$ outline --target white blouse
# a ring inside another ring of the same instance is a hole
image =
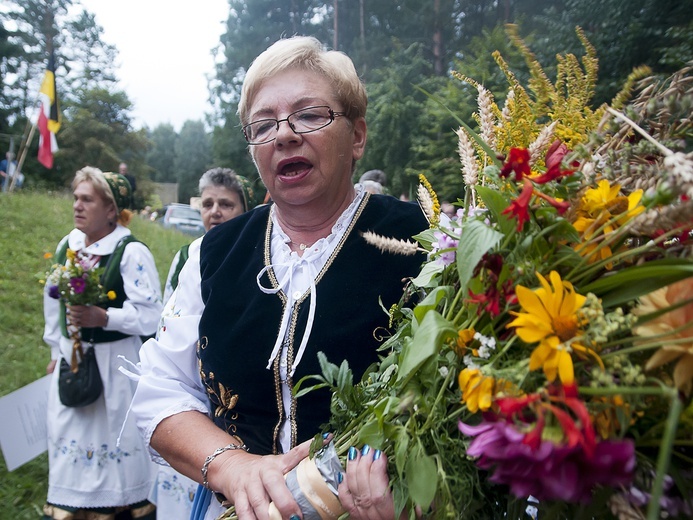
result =
[[[146,342],[140,352],[139,376],[131,375],[140,380],[131,408],[154,461],[166,463],[150,445],[151,436],[160,422],[166,418],[185,411],[198,411],[209,415],[211,410],[205,387],[200,378],[196,347],[199,321],[204,307],[201,296],[200,253],[201,237],[191,244],[188,259],[179,276],[179,285],[165,306],[162,314],[157,337]],[[354,200],[333,226],[331,234],[305,249],[302,256],[290,250],[288,237],[281,228],[272,207],[271,263],[279,284],[279,289],[261,286],[259,280],[267,268],[258,273],[258,290],[268,293],[276,293],[280,288],[290,300],[285,306],[286,312],[282,319],[282,330],[286,331],[293,303],[307,291],[311,291],[311,306],[315,306],[318,296],[314,280],[331,255],[349,226],[365,194],[364,190],[358,189]],[[281,330],[269,363],[279,354],[281,361],[280,375],[284,380],[287,374],[286,355],[283,345],[284,335]],[[293,366],[298,365],[311,331],[313,307]],[[282,448],[286,453],[290,448],[290,424],[285,420],[280,437]],[[291,393],[287,387],[283,387],[283,401],[287,418],[291,405]]]

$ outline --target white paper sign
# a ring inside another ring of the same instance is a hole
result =
[[[48,394],[49,387],[52,376],[48,375],[36,381],[0,398],[0,445],[8,471],[12,471],[47,450],[47,430],[46,421]]]

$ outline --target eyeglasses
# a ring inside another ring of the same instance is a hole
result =
[[[258,145],[267,143],[276,139],[277,133],[281,122],[286,121],[294,133],[299,134],[303,134],[313,132],[323,128],[332,123],[337,116],[345,116],[346,112],[335,112],[328,106],[310,106],[294,112],[289,115],[284,119],[264,119],[252,122],[243,127],[243,131],[245,138],[249,145]]]

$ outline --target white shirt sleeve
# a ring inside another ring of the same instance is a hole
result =
[[[150,335],[156,332],[162,308],[160,282],[154,259],[150,251],[144,244],[137,242],[132,242],[125,247],[120,265],[120,270],[124,284],[126,299],[122,308],[109,307],[108,312],[108,325],[103,329],[108,330],[116,330],[129,335]]]
[[[140,372],[138,384],[131,408],[139,429],[149,448],[152,459],[160,463],[166,463],[150,445],[151,437],[159,423],[166,418],[185,411],[197,411],[210,414],[210,404],[199,373],[197,353],[198,328],[201,315],[204,307],[200,290],[201,281],[199,264],[200,260],[199,247],[202,239],[198,239],[190,246],[190,256],[180,274],[178,286],[162,312],[157,339],[151,339],[144,343],[140,351]]]
[[[60,341],[62,334],[60,323],[60,304],[59,300],[48,296],[48,285],[44,286],[43,298],[44,328],[43,340],[51,348],[51,359],[56,360],[60,358]],[[67,239],[67,236],[61,240],[56,249],[56,253],[60,248]]]

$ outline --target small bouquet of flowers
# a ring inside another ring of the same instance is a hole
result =
[[[52,298],[60,300],[66,305],[93,305],[115,299],[116,295],[114,291],[105,292],[101,282],[103,268],[98,268],[99,257],[68,249],[66,251],[66,259],[65,264],[57,263],[52,264],[49,270],[41,277],[41,281],[48,287],[48,295]],[[73,343],[72,369],[75,370],[77,365],[77,352],[81,360],[83,353],[81,343],[81,332],[79,327],[75,327],[70,323],[68,313],[68,332]],[[53,258],[52,253],[45,253],[44,258],[49,260]]]
[[[418,200],[431,225],[411,242],[366,234],[365,239],[391,255],[424,250],[430,255],[418,276],[410,282],[400,303],[389,310],[393,334],[381,345],[382,359],[356,383],[348,366],[321,357],[322,374],[301,380],[296,395],[326,387],[332,391],[331,420],[324,430],[334,432],[336,453],[344,458],[350,446],[369,445],[387,452],[395,506],[433,518],[521,518],[538,511],[539,518],[629,518],[692,517],[693,509],[693,167],[692,79],[689,67],[664,80],[651,77],[646,69],[635,71],[621,94],[608,106],[589,108],[598,69],[594,50],[578,29],[586,53],[581,63],[574,55],[560,57],[554,85],[511,27],[510,36],[524,54],[531,74],[529,95],[499,54],[494,56],[510,85],[502,108],[487,89],[459,73],[456,77],[478,89],[477,132],[460,120],[459,151],[466,190],[452,219],[442,214],[433,186],[421,175]]]

